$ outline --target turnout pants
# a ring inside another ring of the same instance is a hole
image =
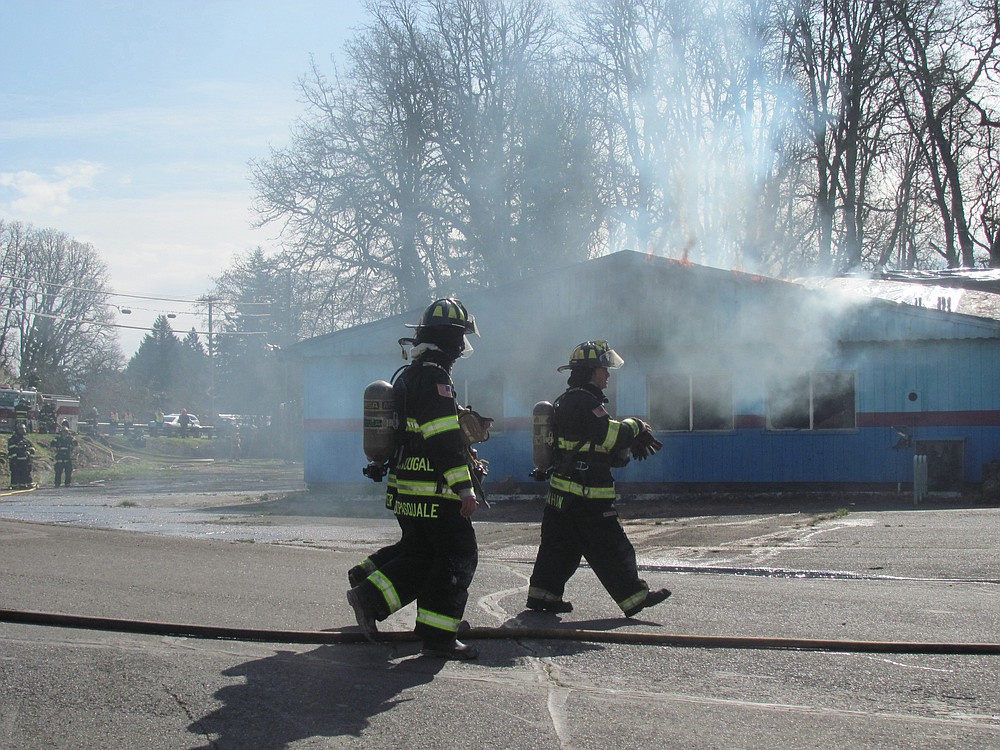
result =
[[[468,599],[468,591],[478,563],[477,541],[471,520],[460,515],[460,502],[456,499],[421,499],[411,502],[405,495],[400,495],[395,510],[402,532],[402,539],[393,549],[393,555],[361,584],[361,594],[366,600],[374,603],[377,619],[382,620],[415,600],[417,604],[415,633],[427,643],[450,643],[456,639]]]
[[[28,486],[32,483],[31,474],[31,462],[30,458],[23,458],[9,457],[9,466],[11,482],[11,486],[17,488],[23,488]]]
[[[70,486],[72,477],[73,466],[71,461],[57,461],[54,463],[55,483],[56,488],[60,486],[63,476],[65,477],[65,486]]]
[[[404,549],[404,541],[402,537],[398,542],[381,548],[370,554],[357,566],[365,571],[367,576],[384,566]],[[393,511],[397,494],[395,477],[394,473],[390,473],[388,481],[388,488],[385,502],[386,508]],[[395,516],[403,534],[405,534],[406,528],[399,516]]]
[[[541,530],[541,540],[529,585],[529,595],[551,600],[562,599],[566,584],[579,567],[581,558],[585,558],[604,587],[623,611],[644,599],[649,590],[647,584],[639,578],[635,550],[622,527],[613,501],[588,499],[569,496],[563,498],[562,508],[548,503],[544,509]]]

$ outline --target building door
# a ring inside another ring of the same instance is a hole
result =
[[[928,490],[934,492],[961,491],[964,487],[964,440],[917,440],[915,447],[915,454],[927,456]]]

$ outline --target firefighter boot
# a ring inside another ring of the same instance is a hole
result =
[[[654,591],[649,591],[644,600],[638,604],[624,612],[625,617],[630,618],[634,616],[643,609],[651,607],[661,603],[671,596],[671,591],[665,588]]]
[[[451,660],[469,660],[476,659],[479,655],[478,651],[475,647],[467,645],[456,639],[451,641],[425,641],[421,651],[422,655]]]
[[[547,600],[539,597],[531,596],[527,596],[526,608],[536,611],[540,611],[559,614],[560,613],[567,613],[573,611],[573,606],[571,602],[559,599]]]
[[[358,624],[367,640],[374,641],[374,636],[377,632],[375,608],[364,599],[363,592],[360,587],[355,587],[347,592],[347,599],[353,610]]]
[[[354,588],[360,585],[369,575],[369,571],[362,565],[356,565],[349,569],[347,575],[350,586]]]

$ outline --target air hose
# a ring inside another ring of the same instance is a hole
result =
[[[461,632],[461,638],[469,640],[561,640],[597,643],[719,649],[768,650],[796,650],[853,653],[980,655],[1000,655],[1000,643],[915,642],[732,636],[717,636],[636,632],[602,631],[568,628],[477,627]],[[296,644],[342,644],[363,643],[368,640],[362,632],[340,630],[310,631],[240,628],[109,618],[18,610],[0,609],[0,622],[140,634],[207,639]],[[417,641],[413,632],[379,632],[373,636],[373,641],[389,643]]]

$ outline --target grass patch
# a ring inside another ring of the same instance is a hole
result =
[[[850,511],[846,508],[838,508],[835,512],[814,517],[810,522],[809,526],[814,526],[819,523],[824,521],[840,519],[848,516]]]

